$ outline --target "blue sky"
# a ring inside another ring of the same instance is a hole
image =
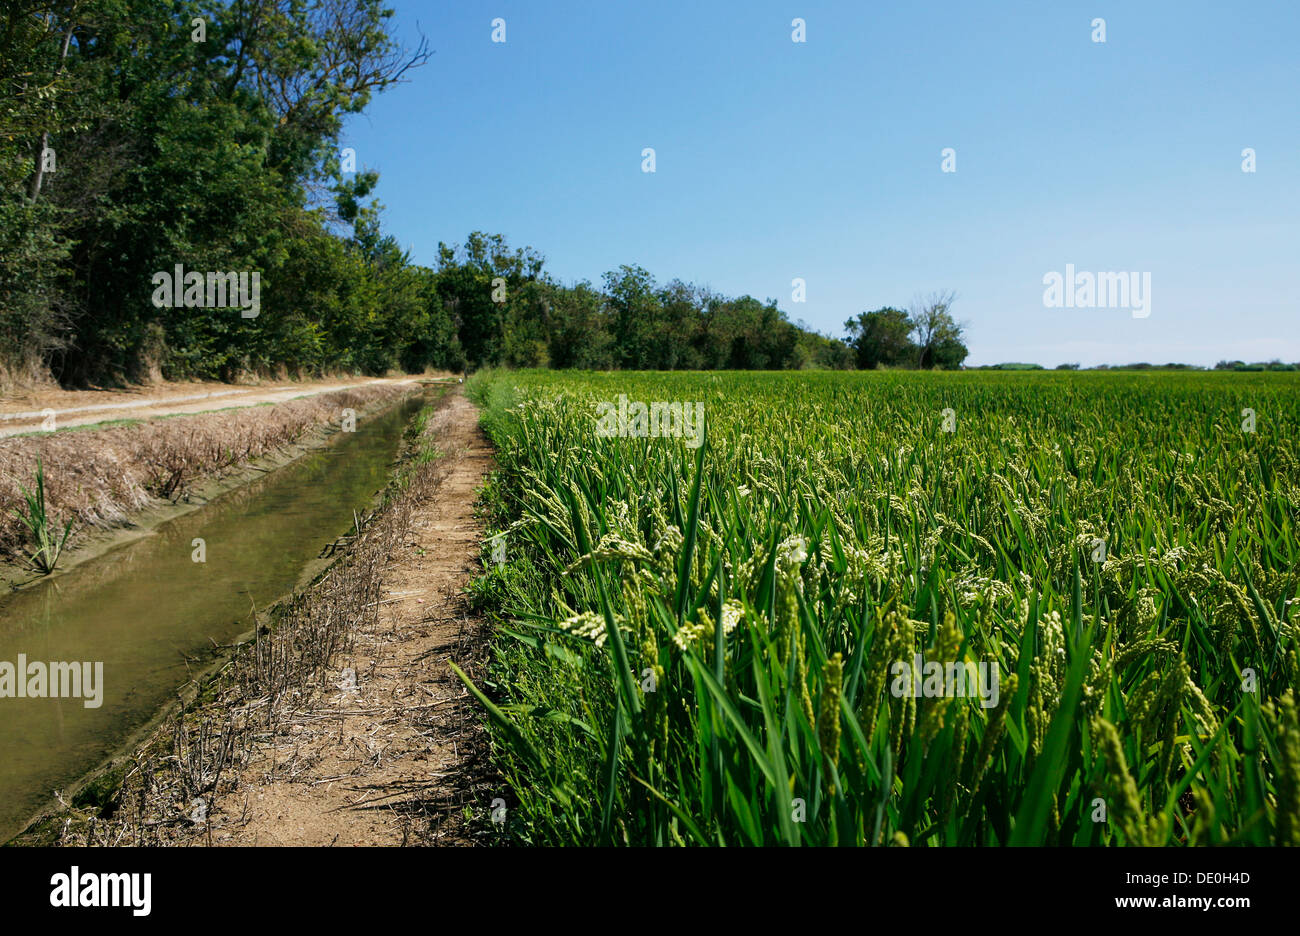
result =
[[[378,169],[386,228],[432,266],[439,241],[461,242],[472,229],[504,234],[512,246],[533,246],[547,257],[547,269],[563,282],[592,279],[622,264],[641,264],[663,282],[677,277],[731,295],[775,298],[791,318],[838,336],[847,317],[942,288],[956,291],[955,315],[968,323],[969,363],[1213,363],[1221,358],[1300,360],[1300,2],[1233,4],[1100,0],[979,3],[773,2],[432,2],[393,0],[400,37],[413,46],[419,28],[436,54],[408,82],[379,96],[344,132],[360,167]],[[1069,264],[1079,271],[1151,273],[1150,315],[1137,319],[1125,308],[1045,308],[1043,276]],[[656,172],[642,172],[642,148],[656,149]],[[806,302],[790,299],[795,276],[806,280]],[[790,39],[796,16],[806,21],[806,43]],[[956,150],[956,172],[942,172],[943,149]],[[491,42],[496,17],[506,20],[506,42]],[[1241,171],[1246,147],[1256,150],[1256,172]],[[1092,41],[1097,17],[1105,19],[1106,43]]]

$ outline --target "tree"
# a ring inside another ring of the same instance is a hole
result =
[[[910,337],[914,327],[906,312],[890,307],[886,307],[870,312],[865,311],[844,324],[849,336],[849,344],[855,352],[857,367],[861,369],[874,369],[883,366],[909,366],[915,359],[917,350]]]
[[[911,304],[909,318],[912,331],[915,335],[916,367],[924,369],[939,367],[945,369],[957,369],[969,353],[962,340],[965,325],[956,321],[949,312],[956,295],[952,291],[933,292],[927,297],[919,297]]]
[[[626,369],[647,369],[654,366],[655,359],[661,356],[663,340],[659,327],[663,311],[661,295],[651,274],[640,266],[621,265],[618,271],[610,271],[604,274],[605,293],[612,334],[615,342],[615,360],[619,367]]]
[[[468,236],[463,249],[443,243],[439,245],[438,291],[455,322],[468,365],[474,368],[505,363],[508,355],[513,363],[541,362],[540,333],[532,334],[518,342],[508,342],[508,331],[526,329],[532,332],[534,322],[542,312],[537,292],[527,287],[541,278],[545,259],[531,248],[511,249],[502,235],[489,235],[475,231]]]
[[[671,370],[680,369],[700,369],[703,358],[699,348],[703,325],[701,310],[701,291],[694,286],[678,280],[674,280],[661,290],[659,298],[663,316],[661,334],[666,340],[657,345],[654,366],[659,369]]]
[[[614,349],[601,294],[588,281],[582,281],[569,288],[552,286],[549,300],[550,331],[549,340],[549,358],[552,366],[558,368],[597,369],[612,369]]]
[[[796,325],[798,333],[794,355],[790,365],[792,369],[815,369],[848,370],[854,369],[856,365],[856,351],[851,345],[840,339],[824,335],[817,332],[801,320]]]
[[[341,121],[428,58],[424,42],[410,56],[399,48],[390,29],[391,12],[376,0],[13,0],[0,15],[0,374],[34,360],[69,384],[153,376],[229,376],[246,369],[392,366],[401,344],[424,332],[418,283],[398,267],[413,268],[378,230],[377,210],[356,205],[373,179],[363,173],[351,192],[353,237],[341,251],[322,241],[332,224],[318,195],[327,179],[342,180],[337,152]],[[251,319],[191,307],[155,308],[150,301],[152,275],[180,263],[189,271],[257,271],[267,287],[264,316]],[[193,18],[204,19],[206,39],[191,40]],[[280,301],[294,295],[319,306],[290,306]],[[336,317],[338,332],[319,326],[327,314]]]

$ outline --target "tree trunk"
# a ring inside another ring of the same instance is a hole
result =
[[[42,131],[40,146],[37,155],[35,172],[32,178],[30,189],[30,200],[35,203],[41,189],[45,172],[44,165],[45,160],[44,155],[48,147],[49,130]],[[59,65],[54,77],[56,82],[63,71],[71,40],[76,23],[70,23],[64,37],[60,54]],[[75,4],[73,9],[75,13]]]

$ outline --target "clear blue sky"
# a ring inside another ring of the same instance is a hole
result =
[[[504,234],[513,246],[531,245],[547,257],[547,269],[563,282],[592,279],[622,264],[641,264],[663,282],[676,277],[726,293],[776,299],[791,318],[833,335],[858,311],[908,303],[918,292],[956,290],[955,315],[968,322],[969,363],[1213,363],[1222,358],[1300,360],[1300,1],[1236,3],[1040,0],[1013,2],[561,2],[393,0],[400,36],[413,45],[418,24],[436,54],[409,81],[381,95],[344,132],[360,166],[379,170],[386,228],[432,266],[439,241],[461,242],[472,229]],[[1045,309],[1043,276],[1068,264],[1080,271],[1151,272],[1151,315],[1140,320],[1124,309]],[[641,172],[642,148],[656,148],[657,172]],[[794,277],[807,280],[807,302],[790,301]],[[956,149],[956,173],[941,172],[943,148]],[[806,43],[791,42],[793,18],[806,20]],[[506,43],[490,41],[495,17],[506,19]],[[1257,172],[1243,174],[1241,151],[1256,150]],[[1091,41],[1096,17],[1106,19],[1106,43]]]

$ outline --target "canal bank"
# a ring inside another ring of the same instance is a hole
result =
[[[423,400],[418,395],[358,418],[355,432],[337,432],[321,446],[198,507],[157,525],[148,536],[116,546],[69,570],[6,597],[0,605],[0,657],[102,663],[102,704],[91,710],[78,699],[0,698],[0,840],[12,836],[59,791],[72,806],[84,784],[78,780],[156,727],[167,704],[195,688],[197,678],[221,660],[246,632],[256,639],[265,626],[266,608],[322,572],[331,551],[386,490],[406,427]],[[99,796],[90,783],[90,801]]]
[[[162,415],[152,420],[0,439],[0,581],[11,590],[44,584],[83,563],[150,533],[157,527],[329,443],[331,436],[343,430],[348,413],[362,420],[391,408],[399,398],[419,392],[423,379],[379,383],[233,409]],[[55,531],[71,520],[71,536],[51,575],[38,574],[28,559],[34,544],[20,517],[29,513],[22,490],[35,491],[37,469],[43,470],[43,507]]]
[[[479,569],[480,522],[474,515],[475,493],[492,465],[491,450],[477,425],[477,411],[454,390],[414,418],[380,508],[315,580],[259,617],[260,623],[189,684],[183,704],[178,704],[11,843],[80,845],[299,844],[469,844],[493,829],[481,819],[500,792],[477,713],[448,664],[450,660],[477,677],[486,657],[486,629],[465,603],[464,586]]]

